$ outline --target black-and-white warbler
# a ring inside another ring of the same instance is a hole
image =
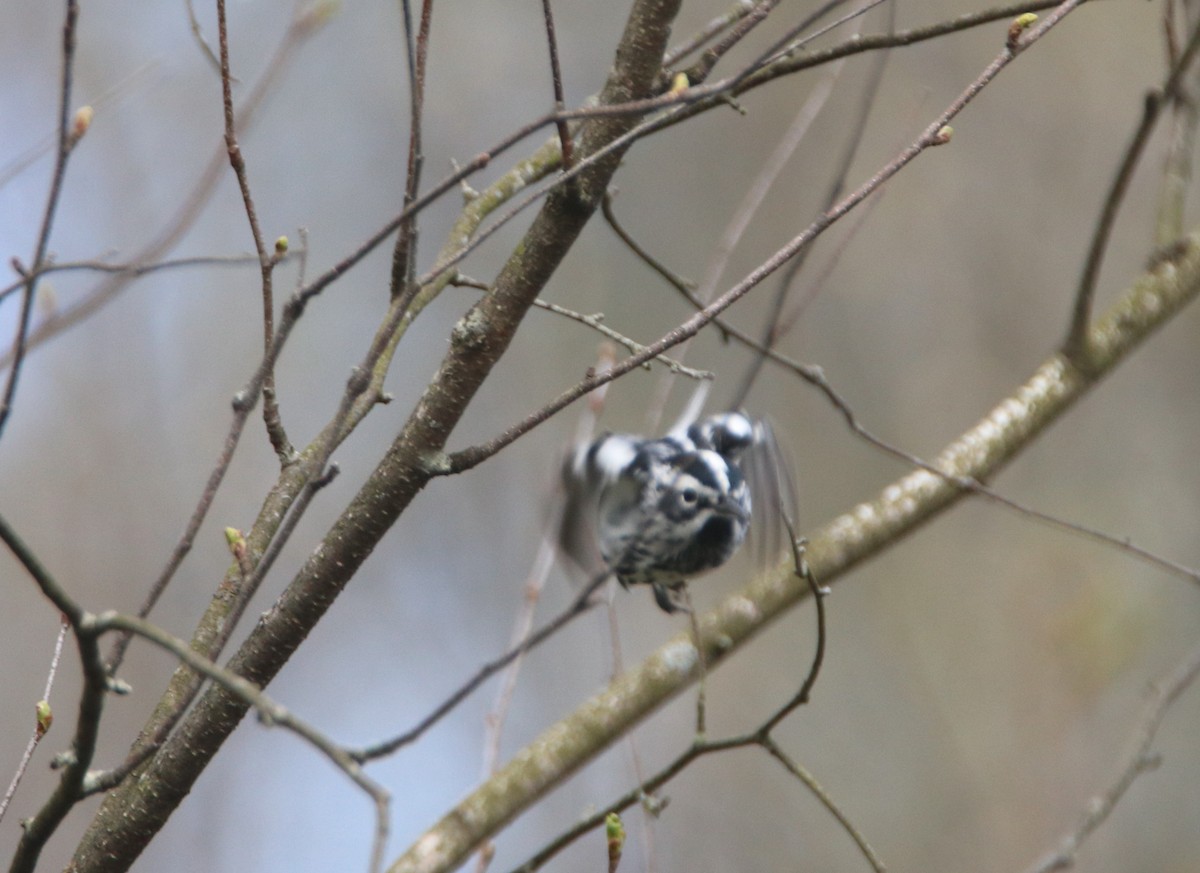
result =
[[[679,609],[686,579],[719,567],[730,559],[745,540],[751,517],[752,498],[743,463],[764,449],[775,450],[769,428],[737,411],[709,416],[654,440],[626,434],[607,434],[577,448],[568,458],[564,472],[568,496],[561,537],[564,550],[580,567],[589,568],[589,554],[596,551],[624,587],[635,584],[651,584],[657,604],[668,613]],[[778,497],[775,487],[761,497]]]

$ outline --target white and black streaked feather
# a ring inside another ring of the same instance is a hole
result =
[[[764,507],[757,512],[755,525],[779,528],[780,472],[784,468],[772,459],[779,450],[769,426],[738,412],[728,412],[679,425],[663,438],[651,439],[611,433],[577,447],[564,464],[564,483],[567,497],[560,538],[564,555],[590,575],[607,566],[624,586],[650,583],[660,607],[669,612],[678,608],[678,594],[687,579],[721,566],[738,550],[746,536],[755,502]],[[781,541],[778,530],[772,535],[756,530],[756,539],[777,546]]]

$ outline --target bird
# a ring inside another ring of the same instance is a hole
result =
[[[574,564],[588,570],[601,560],[623,587],[650,584],[658,607],[669,613],[685,610],[686,580],[724,565],[741,547],[750,529],[755,489],[767,503],[760,515],[769,520],[769,502],[778,499],[778,448],[769,425],[740,411],[717,413],[675,428],[662,437],[648,438],[631,434],[607,433],[573,448],[562,468],[567,498],[560,531],[561,549]]]

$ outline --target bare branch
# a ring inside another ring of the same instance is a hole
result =
[[[1194,682],[1200,673],[1200,647],[1191,652],[1166,676],[1153,684],[1152,697],[1136,727],[1133,746],[1122,762],[1115,780],[1105,791],[1088,802],[1077,826],[1062,838],[1057,848],[1029,868],[1028,873],[1048,873],[1073,867],[1078,852],[1082,845],[1108,818],[1134,781],[1142,774],[1156,767],[1158,762],[1151,750],[1156,734],[1171,706]]]
[[[210,63],[213,69],[219,76],[223,74],[221,61],[204,35],[199,21],[195,13],[193,0],[186,0],[185,5],[190,29],[203,57]]]
[[[1150,136],[1159,118],[1164,98],[1171,98],[1176,95],[1183,77],[1200,49],[1200,24],[1193,31],[1186,48],[1169,72],[1160,94],[1148,94],[1144,104],[1142,119],[1126,151],[1105,201],[1093,235],[1076,295],[1069,331],[1063,345],[1063,351],[1078,367],[1090,366],[1090,350],[1086,344],[1094,294],[1102,262],[1116,218],[1134,171],[1139,163]]]
[[[408,0],[404,0],[403,4],[406,44],[410,83],[410,122],[409,143],[403,206],[408,215],[399,225],[400,232],[393,250],[391,282],[391,295],[393,299],[403,296],[409,300],[416,291],[413,282],[418,235],[416,211],[411,209],[417,198],[424,159],[422,151],[422,136],[427,63],[432,12],[432,0],[423,0],[420,23],[415,38],[411,27],[411,13]]]
[[[11,365],[0,403],[0,435],[2,435],[13,405],[22,365],[26,354],[34,300],[38,282],[37,272],[45,261],[54,218],[60,199],[70,153],[86,131],[86,123],[72,129],[71,104],[76,41],[76,29],[79,10],[77,0],[67,0],[65,18],[63,27],[59,103],[59,120],[55,163],[32,261],[25,278],[19,317],[10,357]]]
[[[54,129],[45,134],[38,142],[0,166],[0,190],[45,154],[54,151],[58,138],[58,129],[56,124]],[[97,112],[122,96],[140,79],[156,69],[156,62],[150,61],[143,64],[106,89],[104,93],[89,104]]]
[[[809,771],[785,753],[775,740],[769,736],[763,736],[757,742],[783,765],[786,770],[802,782],[836,820],[853,840],[875,873],[884,873],[886,866],[857,826],[839,806],[828,792]]]
[[[225,0],[216,0],[224,122],[224,136],[227,153],[236,178],[259,262],[262,288],[263,334],[264,351],[269,350],[274,336],[274,315],[273,274],[276,258],[267,252],[249,185],[245,161],[238,143],[230,67]],[[265,426],[273,448],[281,463],[286,464],[294,460],[295,451],[286,435],[275,396],[274,371],[272,367],[266,374],[263,383],[263,410]]]
[[[551,0],[542,0],[543,18],[549,52],[555,110],[557,114],[565,109],[565,100],[560,62],[551,5]],[[562,118],[555,120],[559,140],[562,164],[563,168],[568,170],[574,165],[574,147],[568,122]]]
[[[354,759],[363,762],[386,756],[413,742],[453,710],[486,680],[529,652],[554,635],[574,619],[590,609],[594,604],[593,595],[608,578],[607,571],[586,585],[567,608],[536,631],[528,635],[518,644],[483,666],[414,727],[391,739],[350,753]]]
[[[737,0],[727,11],[715,17],[693,35],[678,45],[673,47],[663,56],[663,69],[670,69],[679,61],[686,57],[749,14],[756,6],[755,0]]]
[[[0,820],[1,822],[39,743],[49,730],[53,719],[53,715],[49,700],[61,655],[65,637],[70,628],[70,624],[65,617],[60,620],[60,626],[48,674],[45,690],[35,709],[35,726],[28,743],[8,788],[0,802]]]
[[[624,347],[634,355],[641,352],[647,347],[613,330],[603,323],[604,315],[600,313],[590,315],[582,314],[550,302],[539,299],[533,303],[537,307],[581,323]],[[707,381],[714,379],[714,374],[709,371],[693,369],[666,355],[655,355],[653,359],[665,365],[672,374],[683,375],[699,381]],[[647,369],[650,361],[646,361]]]
[[[74,271],[91,271],[99,273],[119,274],[124,277],[135,278],[156,272],[197,266],[212,267],[258,265],[260,259],[255,255],[225,255],[221,256],[196,256],[148,262],[113,262],[102,260],[90,260],[59,262],[47,260],[39,270],[29,270],[29,276],[44,276],[52,273]],[[21,289],[26,281],[22,279],[0,289],[0,300]],[[280,258],[281,263],[293,257],[302,255],[303,251],[292,249]]]

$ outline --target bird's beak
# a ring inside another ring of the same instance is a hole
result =
[[[745,510],[739,502],[729,498],[722,498],[713,509],[720,514],[730,516],[744,522],[748,522],[750,517],[749,512]]]

